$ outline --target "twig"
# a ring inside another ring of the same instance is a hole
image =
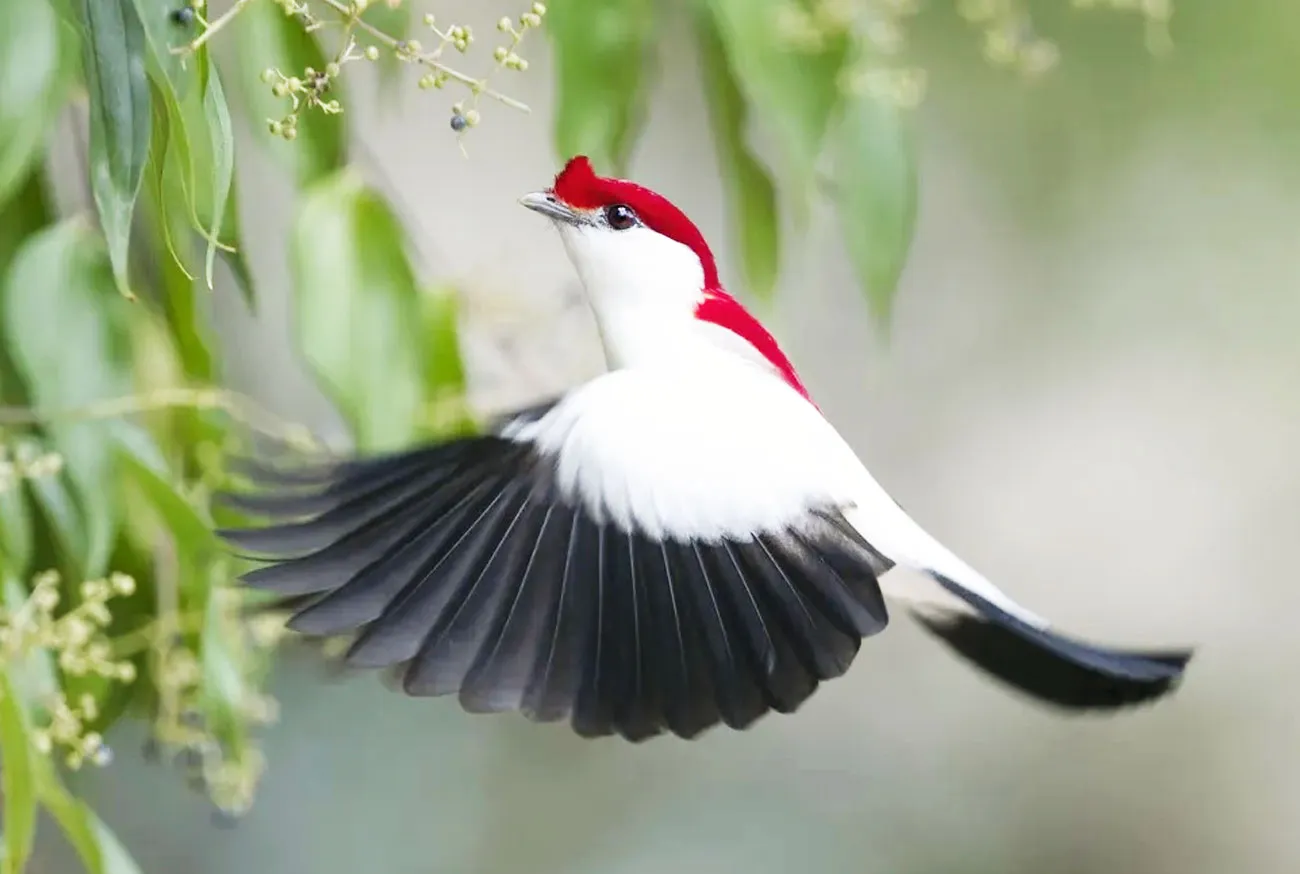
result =
[[[525,112],[532,112],[527,105],[495,90],[484,87],[481,81],[440,63],[434,53],[409,55],[410,59],[468,87],[476,94],[480,93],[498,101],[509,107]],[[320,0],[375,39],[392,49],[398,50],[403,41],[397,39],[359,17],[354,10],[339,0]]]

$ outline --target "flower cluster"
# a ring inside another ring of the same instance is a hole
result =
[[[57,475],[63,468],[63,458],[58,453],[41,451],[35,445],[28,443],[21,443],[13,450],[4,444],[0,444],[0,494],[17,486],[22,479]]]
[[[332,84],[348,64],[360,61],[376,62],[386,57],[426,68],[418,83],[422,89],[440,89],[453,82],[470,92],[468,104],[459,101],[452,109],[451,126],[458,134],[479,123],[479,100],[482,95],[522,111],[527,106],[487,86],[489,77],[500,70],[526,71],[528,62],[517,53],[526,32],[540,27],[547,8],[537,1],[516,20],[504,17],[497,27],[509,40],[494,51],[495,68],[482,78],[463,73],[445,63],[444,56],[450,49],[465,55],[475,41],[470,26],[454,24],[441,26],[433,14],[424,15],[424,24],[436,41],[427,49],[418,38],[396,38],[364,15],[381,0],[267,0],[276,3],[284,13],[310,34],[329,24],[331,33],[340,33],[339,50],[323,69],[284,70],[266,68],[261,77],[276,97],[290,101],[286,115],[266,121],[271,134],[290,140],[297,138],[301,113],[314,110],[334,115],[344,110],[338,99],[329,96]],[[222,29],[252,0],[236,0],[221,16],[209,22],[202,15],[207,0],[192,0],[172,14],[177,24],[199,23],[199,35],[176,50],[180,53],[195,51]],[[391,9],[400,8],[404,0],[382,0]]]
[[[108,604],[113,598],[132,595],[136,587],[134,578],[117,572],[106,579],[85,581],[80,586],[81,602],[61,615],[55,615],[61,601],[59,573],[47,570],[34,578],[29,596],[14,609],[0,611],[0,663],[8,665],[43,649],[52,654],[59,669],[67,676],[93,675],[128,684],[136,679],[135,665],[130,661],[115,659],[112,646],[104,631],[113,619]],[[36,730],[33,741],[40,752],[49,754],[56,748],[66,749],[65,761],[69,768],[79,769],[85,761],[104,766],[111,761],[111,753],[99,734],[84,728],[98,716],[94,696],[82,695],[74,708],[60,692],[51,700],[43,703],[46,717]]]

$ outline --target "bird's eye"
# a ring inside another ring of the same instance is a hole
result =
[[[604,212],[606,220],[611,228],[617,230],[627,230],[637,224],[637,217],[635,212],[629,207],[623,204],[615,204],[605,208]]]

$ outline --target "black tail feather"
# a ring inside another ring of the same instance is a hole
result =
[[[974,612],[954,611],[939,617],[917,614],[921,624],[963,657],[1001,681],[1045,703],[1072,710],[1113,709],[1153,701],[1176,688],[1193,653],[1190,649],[1157,651],[1126,650],[1093,645],[1027,623],[945,577],[933,575],[942,586],[968,604]]]

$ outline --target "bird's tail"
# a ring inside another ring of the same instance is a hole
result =
[[[1115,709],[1158,699],[1176,688],[1193,653],[1190,649],[1130,650],[1097,645],[1060,634],[1045,620],[1022,607],[934,539],[893,502],[877,492],[878,499],[860,507],[851,522],[883,554],[897,564],[922,572],[901,580],[891,573],[880,580],[885,597],[907,606],[923,627],[962,657],[1004,683],[1040,701],[1070,710]]]
[[[1045,625],[1031,623],[946,577],[932,573],[933,579],[967,609],[915,609],[914,614],[924,627],[962,657],[1003,682],[1043,702],[1071,710],[1114,709],[1157,699],[1173,691],[1193,653],[1189,650],[1140,651],[1099,646],[1057,633]]]

